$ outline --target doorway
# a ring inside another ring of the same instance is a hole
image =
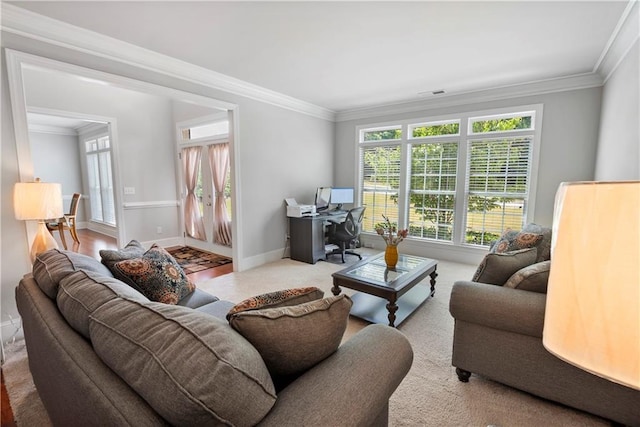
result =
[[[232,193],[229,148],[229,125],[228,112],[204,117],[177,124],[180,167],[182,180],[181,191],[183,210],[182,214],[185,245],[226,256],[232,257],[232,225],[233,211],[231,201]]]

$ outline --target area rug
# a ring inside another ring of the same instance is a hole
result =
[[[391,398],[389,406],[389,426],[419,426],[461,426],[536,427],[540,426],[587,427],[610,427],[610,421],[548,401],[475,375],[466,384],[459,381],[451,364],[451,351],[453,335],[453,319],[447,310],[453,281],[473,276],[476,266],[443,261],[439,263],[435,297],[431,298],[398,328],[409,339],[414,351],[414,360],[410,371]],[[238,301],[254,295],[274,290],[296,287],[316,286],[331,296],[332,273],[342,268],[341,265],[320,261],[313,265],[287,259],[283,259],[249,270],[222,275],[197,284],[199,288],[226,300]],[[8,362],[3,367],[7,389],[17,426],[50,426],[46,413],[41,412],[42,405],[33,387],[28,369],[26,352],[22,343],[18,342],[10,346]],[[344,339],[348,339],[369,323],[351,316]],[[18,400],[15,390],[25,385],[27,389]]]
[[[167,250],[176,260],[186,274],[194,273],[227,264],[232,262],[232,259],[227,257],[193,248],[188,246],[184,246],[178,248]]]

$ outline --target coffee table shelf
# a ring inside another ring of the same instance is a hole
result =
[[[341,291],[340,287],[344,287],[358,291],[352,296],[353,304],[351,314],[375,323],[387,323],[391,326],[399,325],[427,299],[435,294],[435,285],[437,261],[411,255],[400,255],[398,263],[395,269],[386,268],[383,253],[370,257],[333,274],[333,284],[332,293],[337,296]],[[430,279],[430,286],[420,284],[428,275]]]

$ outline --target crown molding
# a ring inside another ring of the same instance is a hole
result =
[[[78,136],[78,132],[74,129],[57,126],[33,124],[29,124],[28,127],[29,132],[39,133],[60,135],[71,136]]]
[[[520,84],[442,95],[432,98],[409,102],[405,102],[341,111],[336,114],[336,122],[415,112],[424,110],[479,103],[528,96],[582,89],[602,86],[603,80],[601,76],[596,73],[581,74]]]
[[[139,68],[161,73],[175,78],[248,98],[326,120],[337,122],[461,105],[602,86],[638,40],[639,16],[637,1],[631,0],[594,68],[593,72],[544,80],[448,94],[431,98],[345,110],[336,112],[271,90],[128,43],[56,20],[6,3],[2,3],[2,30],[25,37],[115,61]]]
[[[10,4],[3,3],[1,29],[6,32],[111,60],[162,74],[200,85],[227,92],[333,122],[335,118],[335,112],[283,94],[165,55],[107,36],[41,15]]]
[[[631,0],[628,4],[611,36],[593,70],[602,76],[605,82],[607,81],[627,55],[633,48],[637,49],[639,48],[637,43],[640,38],[640,2],[635,0]]]

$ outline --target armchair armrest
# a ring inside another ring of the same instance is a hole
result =
[[[259,425],[264,426],[276,426],[289,425],[294,419],[296,425],[312,426],[373,425],[381,412],[386,411],[388,400],[410,369],[413,358],[413,351],[406,337],[395,329],[382,325],[371,325],[366,327],[340,346],[335,353],[302,375],[280,392],[275,405]]]
[[[459,281],[454,283],[450,300],[450,312],[454,319],[498,329],[531,336],[541,338],[543,328],[546,298],[546,294],[468,281]]]

